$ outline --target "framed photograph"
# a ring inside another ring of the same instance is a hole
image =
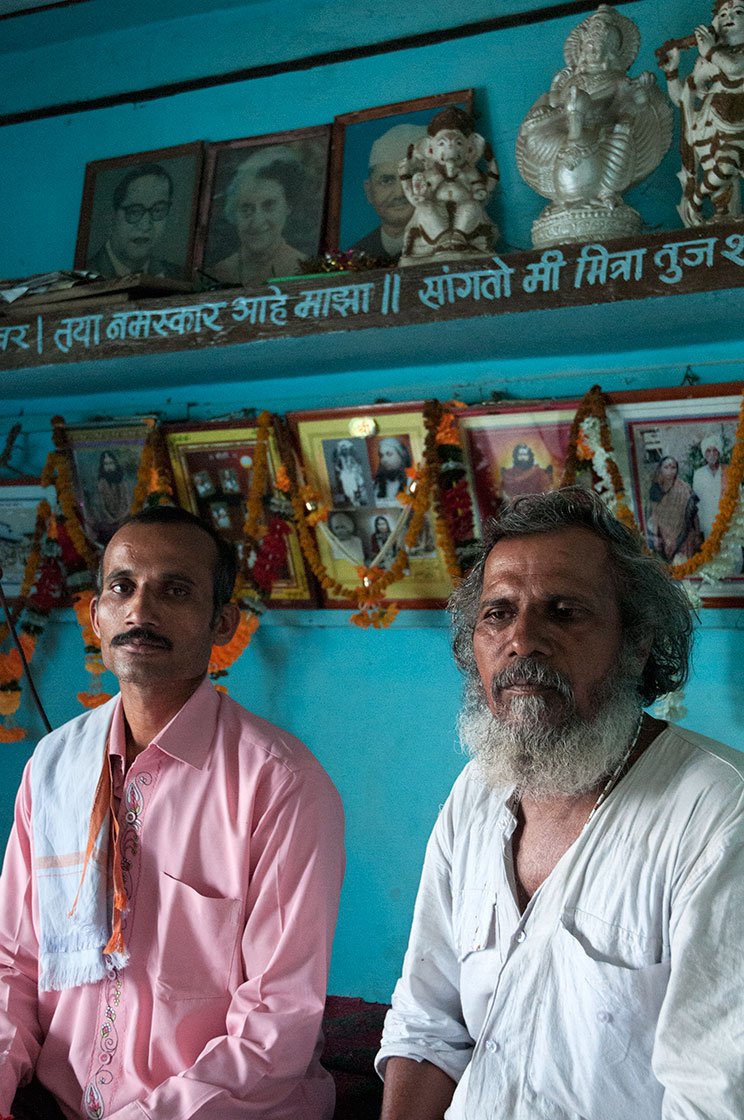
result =
[[[348,113],[335,117],[333,127],[331,184],[329,202],[328,243],[330,247],[364,252],[374,258],[396,262],[401,254],[404,230],[414,211],[401,190],[397,165],[407,154],[409,146],[426,134],[427,126],[437,112],[449,106],[457,106],[469,112],[473,110],[473,90],[467,89]]]
[[[33,541],[39,503],[45,498],[54,509],[57,502],[54,487],[42,487],[38,479],[25,479],[0,481],[0,567],[2,571],[2,582],[6,597],[10,600],[18,597],[22,586],[25,568]]]
[[[710,534],[727,477],[741,405],[741,384],[727,384],[609,394],[610,407],[608,412],[616,454],[638,522],[650,548],[668,563],[681,563],[693,556]],[[744,606],[744,554],[740,570],[711,589],[702,584],[708,606]]]
[[[245,542],[243,532],[257,436],[257,425],[243,422],[227,421],[208,424],[165,425],[163,429],[173,472],[179,504],[210,522],[219,533],[235,545],[239,561],[244,559]],[[289,534],[286,566],[274,582],[269,607],[315,607],[316,598],[304,564],[296,531],[292,528]],[[280,460],[277,441],[271,432],[268,445],[269,479],[273,482]]]
[[[110,279],[137,273],[174,280],[191,281],[204,147],[198,142],[184,145],[95,161],[86,166],[81,214],[75,256],[75,268],[93,270]]]
[[[303,262],[320,254],[324,233],[330,138],[330,125],[214,144],[208,146],[197,246],[196,264],[204,283],[230,287],[260,284],[269,279],[298,275],[306,271]]]
[[[564,470],[571,429],[578,402],[558,401],[472,407],[459,413],[458,418],[476,513],[476,527],[481,535],[486,520],[499,512],[503,503],[526,493],[546,492],[559,486]]]
[[[72,460],[75,495],[85,531],[90,541],[103,548],[132,510],[140,460],[149,429],[146,424],[139,420],[102,426],[84,427],[69,426],[65,428],[67,447]]]
[[[326,523],[321,523],[316,533],[320,556],[332,577],[352,589],[359,584],[359,566],[390,567],[403,544],[408,510],[397,498],[411,485],[408,469],[422,462],[425,438],[422,406],[418,401],[402,404],[291,413],[286,416],[297,443],[307,481],[317,489],[323,501],[332,506]],[[429,511],[416,544],[407,550],[409,562],[405,575],[391,586],[388,601],[409,607],[441,607],[452,589],[446,563],[436,543],[433,513]],[[349,607],[345,602],[328,599],[328,606]]]

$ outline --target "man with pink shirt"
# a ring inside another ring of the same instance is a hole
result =
[[[238,624],[238,607],[230,601],[236,569],[231,550],[207,525],[181,510],[164,507],[139,514],[119,529],[106,548],[92,619],[106,665],[119,679],[121,694],[105,705],[74,720],[41,741],[24,775],[0,884],[0,1117],[112,1120],[331,1120],[334,1084],[318,1062],[328,965],[343,871],[343,818],[338,794],[318,762],[301,743],[214,690],[206,676],[211,647],[229,642]]]

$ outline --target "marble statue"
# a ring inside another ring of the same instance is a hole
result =
[[[669,96],[681,113],[681,145],[682,169],[678,174],[684,191],[678,209],[685,227],[696,227],[710,222],[741,218],[740,178],[744,175],[744,4],[736,0],[718,0],[713,10],[712,27],[699,25],[691,36],[677,40],[670,40],[656,51],[659,63],[666,76]],[[690,47],[697,47],[697,56],[691,73],[683,83],[678,75],[681,51]]]
[[[622,201],[622,193],[645,178],[657,167],[672,142],[673,118],[668,102],[649,71],[634,79],[626,74],[638,53],[641,37],[634,22],[605,4],[571,31],[564,45],[565,68],[557,73],[548,93],[542,95],[528,113],[519,130],[516,152],[518,170],[529,185],[552,202],[532,224],[533,246],[540,248],[567,242],[598,241],[637,234],[641,227],[641,215]]]
[[[498,181],[498,169],[492,152],[484,137],[476,133],[471,115],[455,106],[438,112],[429,124],[426,135],[409,147],[407,155],[398,165],[402,189],[415,210],[405,230],[401,266],[437,261],[465,259],[486,255],[492,252],[498,230],[484,209]]]

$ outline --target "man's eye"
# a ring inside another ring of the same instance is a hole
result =
[[[188,596],[189,590],[187,587],[180,585],[172,585],[167,589],[168,593],[171,597],[182,598]]]
[[[122,581],[116,581],[110,585],[110,590],[117,594],[127,593],[132,588],[130,583]]]

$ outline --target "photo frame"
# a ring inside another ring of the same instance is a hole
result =
[[[191,281],[204,151],[203,143],[197,142],[89,162],[86,167],[74,267],[97,272],[108,279],[134,274],[174,281]]]
[[[210,522],[221,535],[235,544],[240,561],[247,500],[258,429],[255,422],[226,421],[204,424],[170,424],[162,427],[171,464],[179,504]],[[296,530],[292,527],[287,537],[287,566],[274,582],[268,606],[276,608],[317,606],[313,585],[305,567]],[[276,437],[272,430],[269,435],[267,450],[269,478],[272,484],[281,461]]]
[[[572,424],[579,401],[537,402],[475,406],[457,413],[476,518],[476,529],[480,537],[488,517],[497,515],[503,503],[524,493],[549,491],[558,487],[564,471]]]
[[[65,426],[65,441],[71,459],[75,496],[86,536],[100,548],[104,547],[122,523],[131,514],[142,452],[150,429],[143,420],[121,421],[109,425],[93,426]]]
[[[48,501],[53,509],[57,503],[54,487],[41,485],[40,479],[23,477],[16,480],[0,480],[0,567],[2,571],[2,582],[6,597],[10,600],[16,599],[20,593],[26,566],[34,538],[38,507],[42,500]]]
[[[299,452],[307,482],[317,489],[322,502],[331,506],[327,521],[315,531],[320,557],[332,578],[351,588],[359,585],[359,567],[375,563],[383,569],[393,563],[405,535],[406,508],[396,496],[411,485],[406,470],[423,461],[425,432],[422,402],[288,413],[287,419]],[[434,515],[429,509],[417,544],[408,550],[408,568],[405,575],[390,586],[390,596],[383,602],[411,608],[440,607],[453,589],[444,557],[437,544]],[[348,607],[347,603],[326,596],[327,606]]]
[[[243,287],[304,273],[303,262],[319,256],[324,242],[331,126],[322,126],[222,142],[208,145],[200,214],[195,263],[204,286]]]
[[[397,176],[397,164],[406,156],[408,146],[425,134],[426,128],[436,112],[448,106],[456,106],[473,113],[473,89],[464,89],[347,113],[335,117],[333,125],[331,181],[329,200],[328,243],[331,248],[362,251],[374,258],[396,262],[400,255],[404,227],[414,211],[402,192]],[[392,234],[399,229],[399,237]]]
[[[726,483],[726,469],[731,457],[741,404],[742,383],[722,384],[608,394],[608,415],[616,457],[626,483],[626,491],[649,548],[668,563],[681,563],[694,554],[710,533]],[[712,586],[699,581],[706,606],[744,607],[744,553],[740,572]]]

